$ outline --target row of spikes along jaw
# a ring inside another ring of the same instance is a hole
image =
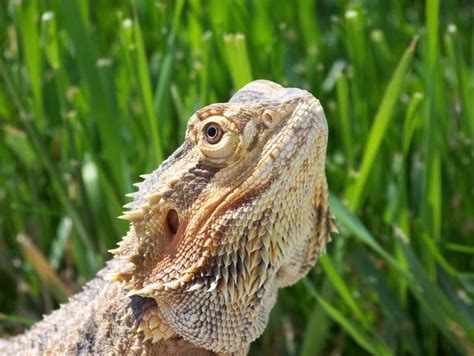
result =
[[[114,271],[111,275],[111,280],[121,283],[123,288],[128,291],[126,298],[133,297],[156,298],[160,292],[174,290],[184,286],[185,282],[192,279],[191,273],[187,273],[186,277],[166,283],[160,281],[144,285],[140,270],[145,260],[155,254],[153,250],[158,251],[162,250],[171,242],[179,227],[179,218],[177,212],[167,204],[166,197],[180,177],[176,176],[162,185],[161,189],[145,196],[145,201],[141,200],[141,204],[137,205],[135,201],[123,206],[126,210],[131,208],[118,218],[132,222],[128,233],[115,249],[109,250],[114,256],[122,261],[120,271]],[[153,303],[154,307],[149,307],[141,313],[137,321],[138,325],[136,330],[144,335],[143,342],[150,340],[153,344],[174,337],[175,333],[164,320],[158,308]],[[155,217],[160,218],[163,233],[160,238],[145,241],[147,234],[141,235],[140,231],[146,230],[149,221]],[[151,174],[140,175],[144,182],[133,184],[140,189],[151,176]],[[135,198],[140,195],[136,192],[126,195],[131,198]]]

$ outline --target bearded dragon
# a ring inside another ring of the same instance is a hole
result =
[[[328,132],[326,119],[319,101],[307,91],[295,88],[286,88],[267,80],[257,80],[246,85],[226,103],[213,104],[199,110],[190,118],[184,144],[157,169],[143,178],[121,218],[130,220],[130,229],[113,253],[114,257],[83,290],[24,334],[0,343],[0,354],[87,353],[112,354],[246,354],[250,344],[262,334],[277,298],[278,289],[294,284],[310,270],[330,239],[330,233],[335,231],[328,205],[328,190],[325,172],[325,161]]]

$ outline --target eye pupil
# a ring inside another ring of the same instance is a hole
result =
[[[217,131],[216,127],[212,126],[210,126],[207,130],[207,135],[212,138],[216,136],[217,135]]]
[[[203,132],[204,139],[207,143],[211,144],[215,144],[218,143],[221,139],[224,133],[220,126],[218,124],[214,123],[209,123],[204,127]]]

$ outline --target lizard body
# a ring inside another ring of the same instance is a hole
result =
[[[284,88],[270,81],[259,80],[250,83],[237,92],[228,103],[210,105],[196,112],[189,121],[185,140],[181,147],[154,172],[145,176],[122,218],[132,221],[130,230],[114,252],[114,257],[81,292],[27,332],[0,345],[0,353],[12,354],[27,350],[32,354],[50,352],[79,353],[126,353],[183,354],[246,353],[251,342],[261,335],[267,323],[270,312],[276,301],[278,289],[294,284],[308,272],[324,249],[330,234],[334,229],[329,210],[325,166],[327,138],[327,123],[320,103],[307,91],[294,88]]]

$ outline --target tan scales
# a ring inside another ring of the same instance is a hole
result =
[[[325,116],[319,101],[306,91],[295,88],[286,88],[269,81],[259,80],[250,83],[237,92],[228,103],[213,104],[198,111],[190,118],[184,144],[156,170],[143,178],[121,218],[131,221],[129,232],[113,251],[114,257],[83,290],[24,334],[0,343],[0,354],[39,354],[48,352],[118,354],[182,354],[245,353],[251,343],[261,335],[268,321],[269,314],[276,301],[278,289],[294,284],[310,270],[330,239],[330,233],[335,231],[328,205],[328,191],[325,173],[325,161],[328,131]]]

